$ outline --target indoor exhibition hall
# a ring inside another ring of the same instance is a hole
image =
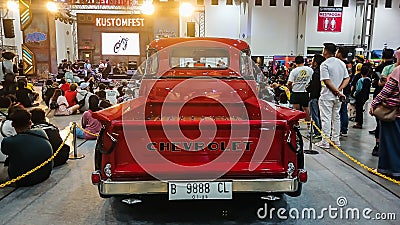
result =
[[[400,0],[0,0],[0,224],[89,224],[341,224],[400,224],[400,25]]]

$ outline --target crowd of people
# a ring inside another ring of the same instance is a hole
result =
[[[375,108],[380,104],[396,107],[400,105],[399,95],[400,53],[400,48],[396,51],[387,48],[382,50],[382,60],[378,66],[366,60],[363,55],[357,55],[353,62],[348,61],[349,50],[344,47],[338,46],[332,43],[325,43],[322,55],[318,54],[314,55],[309,66],[307,66],[303,56],[296,57],[287,75],[285,68],[277,67],[275,74],[271,68],[266,74],[267,83],[260,83],[259,97],[265,100],[274,102],[282,106],[294,108],[305,112],[307,121],[312,120],[318,128],[322,130],[337,146],[341,146],[340,137],[348,137],[349,121],[355,121],[351,128],[358,129],[363,129],[364,115],[366,103],[370,97],[371,86],[374,90],[370,112],[372,116]],[[400,144],[398,140],[400,133],[400,111],[395,122],[387,122],[376,120],[376,128],[368,133],[375,135],[376,143],[371,152],[373,156],[379,156],[378,171],[396,179],[400,178]],[[330,144],[324,138],[315,145],[325,149],[330,148]],[[314,138],[318,139],[322,137],[318,131],[314,130]]]
[[[316,53],[309,64],[302,55],[296,57],[288,74],[281,69],[277,69],[275,73],[267,73],[267,83],[260,83],[259,97],[286,107],[289,107],[306,112],[306,121],[312,120],[337,146],[341,146],[340,136],[347,137],[349,121],[355,122],[352,128],[357,129],[363,129],[365,105],[370,96],[370,88],[374,87],[373,100],[369,111],[372,116],[375,109],[382,103],[394,107],[400,107],[400,50],[384,49],[381,63],[376,67],[365,61],[364,55],[357,55],[353,63],[347,60],[348,50],[343,47],[338,47],[332,43],[325,43],[322,55]],[[128,87],[128,83],[125,79],[117,89],[110,83],[100,83],[97,90],[94,86],[94,76],[86,73],[82,82],[73,75],[68,75],[70,71],[74,72],[74,64],[66,67],[63,75],[58,83],[48,79],[42,89],[42,99],[48,108],[47,112],[39,108],[28,109],[37,105],[36,101],[39,95],[25,77],[15,80],[15,67],[2,62],[0,77],[3,87],[0,91],[0,108],[5,109],[0,111],[6,117],[0,124],[1,152],[7,156],[4,167],[0,169],[0,181],[15,178],[33,168],[48,159],[58,148],[62,142],[58,128],[52,124],[47,122],[46,118],[51,112],[56,116],[68,116],[74,114],[82,113],[81,126],[90,133],[77,128],[77,137],[89,140],[97,139],[93,134],[98,134],[101,129],[101,123],[92,116],[94,112],[134,98],[134,91]],[[400,178],[400,146],[398,142],[400,134],[400,110],[394,123],[376,120],[377,126],[370,133],[375,135],[376,144],[372,151],[372,155],[379,156],[378,171],[396,179]],[[30,186],[46,180],[50,175],[53,167],[65,164],[68,159],[69,151],[69,145],[64,145],[60,152],[51,163],[41,168],[33,174],[18,181],[17,186]],[[330,148],[329,143],[324,139],[315,144],[322,148]],[[107,69],[107,60],[99,69],[103,71]],[[319,132],[314,131],[314,138],[321,138]],[[28,150],[26,147],[26,142],[33,143]],[[91,66],[85,65],[85,69]]]
[[[134,98],[134,91],[129,87],[127,80],[123,80],[118,87],[114,87],[113,82],[100,83],[97,90],[94,86],[94,77],[91,73],[85,74],[82,82],[74,70],[74,64],[65,67],[58,83],[49,78],[42,87],[41,97],[48,110],[43,110],[39,105],[39,93],[35,92],[34,85],[25,78],[16,79],[17,72],[12,63],[8,64],[4,59],[1,67],[0,78],[2,85],[0,92],[0,112],[4,118],[0,123],[0,161],[4,162],[0,169],[0,183],[6,180],[13,179],[27,172],[51,157],[63,142],[60,135],[59,128],[47,121],[49,116],[68,116],[74,114],[81,114],[81,127],[93,134],[99,134],[101,127],[100,121],[92,117],[93,112],[110,107],[118,103],[128,101]],[[30,186],[46,180],[50,175],[53,168],[65,164],[69,157],[70,147],[65,144],[51,163],[42,167],[34,173],[16,182],[16,186]],[[84,132],[77,128],[77,137],[88,140],[96,139],[96,136]],[[107,72],[107,60],[99,72]],[[29,149],[25,144],[30,142]],[[64,59],[62,64],[67,63]]]

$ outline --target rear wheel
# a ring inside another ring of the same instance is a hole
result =
[[[300,132],[297,128],[294,128],[296,133],[296,147],[297,157],[298,169],[304,169],[304,158],[303,145],[304,145],[301,133]],[[298,187],[296,191],[288,193],[286,194],[292,197],[297,197],[301,195],[302,189],[302,183],[298,183]]]

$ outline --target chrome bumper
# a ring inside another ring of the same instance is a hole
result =
[[[106,180],[102,181],[98,184],[100,194],[107,195],[130,195],[134,194],[138,195],[151,194],[168,194],[168,181],[110,181]],[[287,179],[267,179],[231,180],[215,180],[218,181],[232,181],[232,188],[234,193],[256,193],[289,192],[295,192],[298,188],[299,181],[295,178],[291,179],[285,178]]]

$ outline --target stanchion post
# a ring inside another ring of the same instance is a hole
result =
[[[309,138],[309,149],[305,150],[304,151],[305,154],[319,154],[319,152],[315,150],[312,149],[313,133],[313,122],[312,119],[310,123]]]
[[[86,156],[82,154],[78,154],[77,152],[76,139],[77,138],[76,135],[76,122],[73,122],[72,124],[73,128],[72,133],[73,137],[72,144],[73,150],[73,154],[70,154],[69,159],[80,159],[85,157]]]

